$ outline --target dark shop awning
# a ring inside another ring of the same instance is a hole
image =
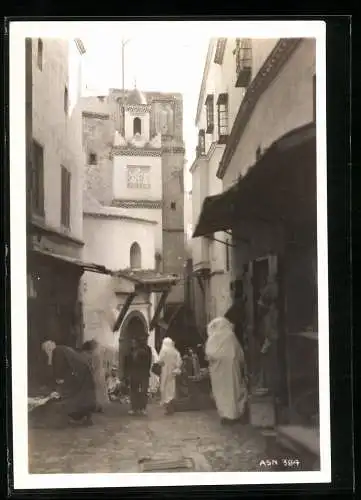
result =
[[[237,198],[238,187],[237,185],[218,195],[210,196],[206,197],[203,203],[199,219],[193,234],[193,238],[212,234],[216,232],[228,230],[232,225],[234,217],[236,200]]]
[[[291,131],[276,141],[265,151],[263,155],[234,186],[221,194],[205,198],[199,219],[192,237],[197,237],[209,235],[219,231],[225,231],[231,229],[238,224],[240,220],[262,218],[278,220],[283,219],[300,220],[316,213],[316,124],[312,123]]]
[[[273,143],[256,163],[238,183],[238,193],[236,205],[236,224],[240,215],[252,218],[262,217],[272,220],[288,220],[292,222],[301,221],[316,215],[317,200],[316,167],[316,131],[315,124],[311,123],[291,131]]]
[[[105,274],[110,275],[111,271],[104,266],[93,263],[83,261],[75,258],[54,253],[46,250],[40,249],[32,249],[31,252],[36,255],[47,257],[73,265],[78,267],[85,271],[94,272],[100,274]]]

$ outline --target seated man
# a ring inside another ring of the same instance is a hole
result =
[[[109,398],[112,402],[113,401],[120,398],[121,394],[121,383],[117,375],[117,371],[115,367],[112,367],[110,374],[107,379],[107,386]]]

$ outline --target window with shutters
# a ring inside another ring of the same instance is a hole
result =
[[[66,167],[62,165],[61,168],[61,226],[66,227],[64,228],[70,229],[70,220],[71,198],[71,174]]]
[[[43,67],[43,42],[39,37],[37,44],[37,65],[39,70],[42,71]]]
[[[31,194],[31,203],[32,213],[40,216],[44,216],[44,150],[42,146],[33,139],[32,146],[31,175],[31,184],[30,188]]]
[[[210,134],[211,133],[213,132],[214,128],[214,96],[211,94],[207,96],[205,103],[206,108],[207,126],[206,133]]]
[[[90,152],[88,156],[88,164],[91,165],[96,165],[97,163],[97,155],[95,153],[91,152]]]
[[[244,39],[236,38],[236,46],[233,52],[235,56],[236,64],[236,87],[248,87],[251,79],[252,73],[252,40],[248,38],[242,38]]]
[[[222,65],[225,51],[227,39],[225,38],[219,38],[217,41],[214,59],[214,63],[220,65]]]
[[[218,144],[226,144],[228,135],[228,93],[219,94],[217,102],[218,126]]]
[[[68,114],[69,106],[69,95],[67,86],[65,86],[64,91],[64,111],[67,115]]]
[[[200,129],[198,135],[198,143],[197,152],[197,156],[205,154],[205,131],[204,129]]]

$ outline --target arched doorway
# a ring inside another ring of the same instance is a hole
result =
[[[145,318],[143,314],[139,311],[131,311],[126,317],[120,329],[119,340],[119,353],[118,366],[119,376],[122,378],[124,375],[124,365],[125,357],[129,351],[130,346],[132,338],[138,338],[144,335],[148,336],[148,326]]]

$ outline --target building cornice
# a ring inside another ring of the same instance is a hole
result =
[[[110,118],[110,115],[106,113],[102,113],[89,111],[83,111],[82,114],[83,117],[89,118],[93,118],[104,119],[106,120]]]
[[[208,161],[209,161],[216,150],[216,149],[220,149],[224,150],[226,146],[224,144],[220,144],[216,141],[213,141],[210,146],[207,152],[206,157]]]
[[[162,152],[167,153],[181,154],[185,154],[185,147],[181,146],[163,146],[161,149]]]
[[[149,104],[125,104],[124,108],[128,111],[136,113],[138,112],[143,113],[150,112],[151,110],[151,105]],[[118,101],[121,101],[121,98],[119,98]]]
[[[237,115],[217,172],[217,177],[222,179],[225,173],[237,147],[248,122],[260,98],[281,70],[292,54],[298,47],[303,39],[301,38],[281,38],[277,43],[267,58],[248,88],[239,108]]]
[[[127,216],[120,214],[109,213],[103,212],[98,212],[84,211],[83,213],[84,217],[103,219],[114,220],[122,220],[132,222],[143,223],[152,225],[156,225],[158,223],[155,221],[142,218]]]
[[[193,174],[197,167],[198,167],[198,163],[200,159],[204,159],[205,157],[201,155],[200,155],[196,157],[193,162],[189,169],[189,172]]]
[[[184,227],[180,228],[162,228],[163,232],[174,233],[184,233],[185,231],[184,232]]]
[[[62,232],[61,230],[48,225],[46,222],[35,217],[32,217],[30,221],[30,232],[34,232],[34,230],[38,231],[42,233],[51,237],[52,236],[63,241],[65,241],[75,246],[80,247],[84,247],[84,241],[73,236],[67,233]]]
[[[226,146],[222,144],[218,144],[218,142],[214,141],[214,143],[213,141],[208,149],[207,153],[198,155],[193,162],[189,170],[190,173],[194,173],[199,161],[209,161],[214,152],[217,148],[222,148],[223,150]]]
[[[111,202],[113,207],[128,208],[142,208],[157,209],[161,209],[163,205],[162,200],[144,200],[124,199],[115,199]]]
[[[198,101],[197,108],[195,123],[197,126],[199,119],[203,104],[204,99],[204,95],[206,88],[207,79],[209,70],[212,60],[213,51],[216,39],[211,39],[209,43],[208,48],[206,59],[201,85]]]
[[[158,148],[158,149],[131,148],[127,147],[117,146],[113,146],[111,153],[112,155],[117,156],[138,156],[157,157],[161,157],[162,153],[162,150]]]

